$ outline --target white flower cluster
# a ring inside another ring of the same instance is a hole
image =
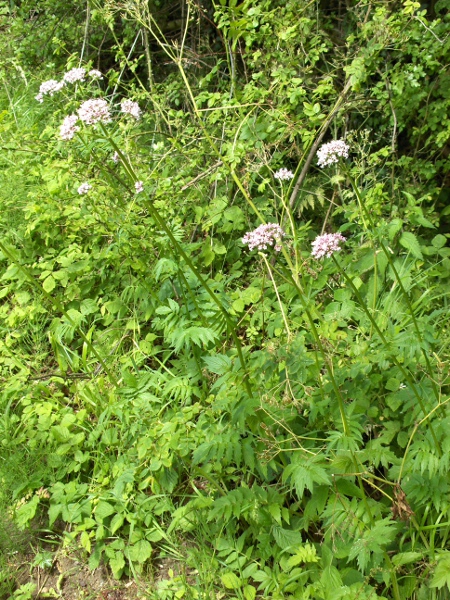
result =
[[[319,149],[317,153],[318,161],[318,166],[323,167],[338,163],[340,157],[343,158],[348,158],[349,149],[350,149],[349,145],[342,140],[334,140],[330,142],[322,145]]]
[[[60,91],[64,86],[64,81],[59,82],[53,79],[43,82],[40,86],[39,93],[35,98],[38,102],[42,103],[45,95],[53,96],[55,93]]]
[[[273,177],[279,180],[289,180],[293,179],[294,175],[295,174],[291,171],[285,168],[282,168],[275,172]]]
[[[77,191],[78,191],[78,194],[83,195],[87,194],[92,187],[89,183],[85,182],[80,185]]]
[[[99,80],[103,79],[102,73],[98,70],[97,69],[93,69],[89,71],[88,75],[93,79],[99,79]]]
[[[86,77],[86,69],[82,68],[74,68],[70,70],[64,75],[63,80],[67,83],[75,83],[79,81],[84,81]]]
[[[117,151],[115,151],[111,158],[111,159],[115,164],[119,163],[120,159],[120,157]]]
[[[95,124],[99,122],[106,123],[111,123],[111,116],[107,102],[103,99],[92,99],[84,102],[78,110],[78,115],[81,121],[89,125]]]
[[[312,244],[312,256],[317,259],[319,259],[325,256],[329,258],[332,254],[341,250],[339,243],[341,242],[345,242],[346,238],[339,233],[333,233],[331,234],[324,234],[316,237],[316,238]]]
[[[67,141],[73,138],[76,133],[80,130],[80,127],[76,124],[78,120],[78,116],[73,114],[66,117],[65,118],[60,128],[60,139]]]
[[[136,181],[135,184],[135,193],[138,194],[144,191],[144,185],[142,181]]]
[[[242,239],[242,243],[248,245],[250,250],[256,249],[259,250],[265,250],[269,247],[273,246],[278,253],[281,249],[281,245],[280,243],[282,239],[286,234],[278,224],[274,223],[269,223],[267,224],[263,224],[258,227],[252,232],[247,232]]]
[[[129,114],[135,118],[137,120],[141,119],[142,112],[139,106],[136,102],[133,101],[128,99],[124,99],[121,103],[121,112],[126,113],[124,114]]]
[[[82,82],[86,79],[86,68],[74,68],[65,73],[62,80],[58,82],[57,80],[51,79],[42,83],[40,86],[39,93],[35,98],[38,102],[42,103],[45,95],[53,96],[54,93],[58,92],[68,83],[74,84],[79,81]],[[88,73],[92,79],[103,79],[102,75],[100,71],[95,68]]]

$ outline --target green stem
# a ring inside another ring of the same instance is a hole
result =
[[[427,367],[429,379],[430,379],[434,394],[438,403],[440,403],[440,394],[433,377],[433,372],[428,355],[423,345],[423,340],[415,315],[411,300],[403,285],[402,281],[396,268],[390,252],[389,252],[381,238],[377,238],[381,247],[395,276],[396,280],[405,299],[409,310],[424,359]],[[370,213],[365,206],[359,189],[354,179],[350,174],[348,169],[345,166],[344,169],[349,179],[358,201],[364,222],[363,214],[365,214],[373,232],[376,228]]]
[[[374,328],[378,334],[382,342],[389,354],[391,359],[400,371],[412,390],[424,415],[426,415],[426,410],[421,397],[417,389],[415,384],[407,371],[397,359],[384,335],[370,312],[364,302],[358,290],[351,279],[344,270],[332,254],[332,259],[340,272],[355,294],[361,307],[369,319]],[[442,451],[431,423],[430,424],[430,429],[440,456],[442,456]]]

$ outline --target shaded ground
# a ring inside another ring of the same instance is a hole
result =
[[[8,561],[10,569],[15,572],[15,579],[18,586],[30,584],[35,585],[31,598],[35,600],[41,600],[55,598],[66,600],[139,600],[152,597],[152,590],[156,589],[159,583],[172,577],[179,572],[180,563],[169,558],[156,561],[153,575],[140,582],[125,579],[118,581],[112,578],[106,567],[102,566],[92,571],[88,567],[85,562],[76,552],[61,548],[51,559],[45,560],[45,553],[41,566],[36,566],[36,554],[22,555],[16,554]],[[2,598],[0,593],[0,600],[8,600],[8,597]]]

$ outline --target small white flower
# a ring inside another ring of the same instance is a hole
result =
[[[111,158],[112,161],[117,164],[120,160],[120,157],[117,151],[115,151]]]
[[[132,116],[137,120],[141,119],[142,112],[138,104],[132,100],[126,99],[121,101],[121,111],[126,114],[130,114]]]
[[[294,175],[295,174],[291,171],[285,168],[282,168],[275,172],[273,177],[279,180],[289,180],[293,179]]]
[[[323,144],[319,149],[317,153],[318,161],[318,166],[323,167],[338,163],[340,157],[344,158],[348,158],[349,149],[350,149],[349,145],[342,140],[334,140],[326,144]]]
[[[144,185],[142,181],[136,181],[134,185],[135,187],[135,193],[138,194],[144,191]]]

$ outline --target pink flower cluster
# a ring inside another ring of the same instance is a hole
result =
[[[273,246],[278,253],[281,249],[281,245],[280,243],[282,239],[286,234],[278,224],[274,223],[270,223],[266,224],[263,224],[258,227],[252,232],[247,232],[242,239],[242,243],[248,245],[250,250],[256,249],[259,250],[265,250],[269,247]]]
[[[82,68],[73,68],[66,73],[63,78],[64,82],[71,83],[75,83],[78,81],[84,81],[86,77],[86,69]]]
[[[98,70],[97,69],[93,69],[88,72],[89,76],[93,79],[103,79],[102,73]]]
[[[273,177],[279,180],[289,180],[293,179],[294,175],[295,174],[291,171],[285,168],[282,168],[275,172]]]
[[[126,113],[124,114],[129,114],[135,118],[137,120],[141,119],[142,112],[139,106],[136,102],[133,101],[128,99],[124,99],[121,103],[121,112]]]
[[[79,81],[82,82],[86,79],[86,68],[72,68],[64,75],[62,80],[58,82],[57,80],[51,79],[42,83],[40,86],[39,93],[35,98],[38,102],[42,103],[45,95],[53,96],[55,92],[59,92],[67,83],[75,83]],[[93,69],[88,74],[93,79],[102,79],[102,75],[100,71]]]
[[[318,161],[318,166],[323,167],[338,163],[340,157],[343,158],[348,158],[349,149],[350,149],[349,145],[342,140],[334,140],[330,142],[322,145],[319,149],[317,153]]]
[[[83,195],[87,194],[92,187],[89,183],[85,182],[80,185],[77,191],[78,191],[78,194]]]
[[[316,238],[312,244],[312,256],[317,259],[319,259],[325,256],[329,258],[332,254],[341,250],[339,243],[341,242],[345,242],[346,238],[339,233],[333,233],[331,234],[324,234],[316,237]]]
[[[60,139],[67,141],[73,138],[76,133],[80,130],[80,126],[76,125],[78,119],[77,115],[72,115],[66,116],[60,128]]]
[[[64,81],[59,82],[53,79],[43,82],[40,86],[39,93],[35,98],[38,102],[42,103],[45,95],[53,96],[57,92],[61,90],[64,86]]]
[[[105,99],[92,99],[84,102],[78,110],[78,115],[81,121],[89,125],[95,124],[99,122],[106,123],[111,123],[111,117],[108,105]]]
[[[136,181],[135,184],[135,193],[138,194],[144,191],[144,185],[142,181]]]

